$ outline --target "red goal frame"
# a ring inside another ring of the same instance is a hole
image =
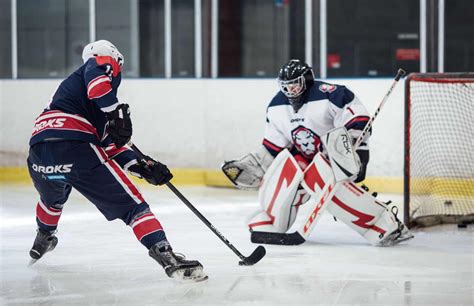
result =
[[[413,73],[409,74],[405,81],[405,107],[404,130],[404,198],[404,221],[409,227],[417,224],[410,219],[410,163],[410,146],[411,108],[412,102],[410,99],[410,82],[415,81],[438,83],[474,83],[474,72],[461,72],[457,73]],[[454,220],[453,222],[458,222]]]

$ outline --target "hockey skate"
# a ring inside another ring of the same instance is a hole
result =
[[[29,253],[31,258],[30,265],[34,264],[37,261],[46,253],[52,251],[56,246],[58,242],[58,238],[52,233],[42,231],[38,229],[37,231],[37,235],[34,242],[32,247]]]
[[[171,247],[164,247],[160,248],[157,244],[149,249],[149,255],[159,263],[164,269],[166,274],[171,278],[182,280],[199,281],[207,280],[208,276],[203,272],[203,267],[198,261],[194,260],[185,260],[185,256],[183,254],[175,253],[172,251]]]
[[[398,228],[394,231],[386,236],[385,238],[380,241],[379,246],[392,246],[401,242],[414,238],[414,235],[410,232],[405,224],[399,220],[397,216],[398,212],[398,208],[394,205],[392,208],[392,213],[395,219],[398,224]]]

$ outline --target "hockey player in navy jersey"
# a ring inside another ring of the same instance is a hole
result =
[[[257,151],[245,155],[239,159],[225,162],[222,167],[223,172],[237,188],[258,188],[261,208],[251,220],[248,225],[251,232],[286,233],[295,222],[297,214],[304,216],[301,230],[307,238],[324,208],[361,235],[374,245],[391,245],[412,237],[396,215],[396,211],[392,212],[385,203],[379,201],[356,183],[364,180],[369,159],[368,135],[356,149],[352,145],[361,134],[370,117],[368,111],[352,91],[344,86],[326,83],[315,79],[312,68],[305,63],[298,60],[291,60],[279,70],[278,81],[280,90],[271,101],[267,108],[266,123],[262,145]],[[280,244],[283,236],[267,235],[276,239],[261,239],[253,242]]]
[[[92,202],[108,220],[120,219],[133,230],[136,237],[149,251],[149,255],[161,265],[169,277],[190,280],[202,280],[207,278],[200,263],[195,260],[185,260],[184,256],[174,253],[162,227],[137,187],[127,176],[126,172],[144,179],[152,185],[163,185],[173,177],[167,166],[149,157],[145,163],[137,159],[136,155],[127,145],[132,135],[132,123],[128,104],[121,104],[117,98],[117,91],[121,81],[121,69],[125,59],[114,45],[104,39],[89,44],[84,48],[82,56],[85,63],[70,75],[60,84],[47,107],[36,120],[30,142],[28,161],[29,172],[40,198],[36,207],[37,235],[30,252],[33,262],[41,258],[45,253],[53,250],[58,242],[56,232],[63,208],[73,187]]]

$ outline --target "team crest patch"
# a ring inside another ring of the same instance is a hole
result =
[[[319,90],[322,92],[327,93],[325,92],[331,93],[337,89],[337,87],[336,85],[328,84],[322,84],[319,86]]]
[[[304,157],[310,160],[314,157],[314,155],[318,152],[321,141],[319,136],[311,130],[303,126],[299,126],[292,131],[293,142],[298,151],[302,153]]]

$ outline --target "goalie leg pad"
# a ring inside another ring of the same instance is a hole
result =
[[[393,240],[387,237],[393,237],[395,233],[399,232],[404,226],[386,204],[378,200],[369,193],[351,182],[342,183],[335,193],[328,208],[328,212],[364,237],[373,245],[389,245],[386,239]]]
[[[285,149],[278,155],[268,169],[263,178],[262,184],[259,190],[259,201],[263,211],[266,213],[273,226],[277,232],[285,232],[291,225],[295,219],[297,207],[293,205],[294,201],[299,201],[298,187],[303,177],[303,172],[292,155]]]
[[[315,155],[312,161],[305,170],[304,174],[304,178],[301,184],[303,187],[311,196],[316,197],[320,195],[324,190],[326,190],[328,185],[334,185],[335,180],[330,163],[326,157],[321,153]]]
[[[248,224],[249,230],[251,231],[270,232],[274,233],[278,232],[277,228],[273,225],[273,221],[271,217],[264,211],[258,211],[250,220]]]
[[[296,229],[301,236],[305,239],[308,239],[314,227],[328,204],[329,204],[333,194],[338,187],[337,187],[331,167],[328,160],[324,157],[322,153],[318,153],[310,164],[305,170],[303,182],[301,184],[303,187],[311,197],[308,203],[302,207],[298,215],[296,222],[290,230]]]

